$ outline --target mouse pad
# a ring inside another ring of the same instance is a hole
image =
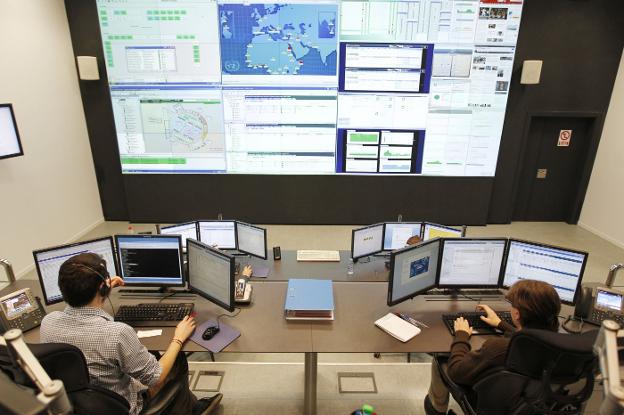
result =
[[[255,265],[254,264],[253,269],[252,277],[259,278],[267,278],[269,274],[270,270],[269,267],[260,265]]]
[[[219,323],[220,331],[210,340],[203,340],[202,335],[207,327],[216,325],[216,319],[211,319],[197,326],[193,334],[190,339],[197,344],[207,349],[212,352],[217,353],[221,351],[240,336],[240,332],[232,327],[221,322]]]

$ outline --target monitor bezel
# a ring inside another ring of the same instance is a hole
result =
[[[182,242],[181,235],[145,234],[114,234],[115,250],[119,266],[118,273],[122,267],[121,254],[119,244],[119,238],[150,239],[162,238],[177,239],[178,243],[178,255],[181,279],[181,283],[163,283],[157,284],[152,282],[150,283],[140,283],[124,281],[124,286],[131,287],[186,287],[186,276],[184,270],[184,264]]]
[[[411,299],[437,286],[437,282],[439,277],[439,271],[440,259],[442,248],[442,238],[434,238],[427,241],[417,244],[405,247],[391,252],[390,259],[390,268],[388,282],[388,287],[387,306],[394,306],[403,302]],[[402,297],[398,299],[392,300],[392,294],[394,283],[394,273],[396,257],[406,252],[417,249],[432,243],[439,243],[438,250],[438,260],[436,274],[433,284],[424,289],[415,292],[407,296]]]
[[[424,242],[425,232],[425,228],[427,225],[431,225],[437,227],[460,232],[460,236],[457,238],[465,238],[465,228],[458,229],[454,227],[435,223],[431,222],[423,222],[423,224],[421,230],[421,237]],[[438,237],[441,238],[447,238],[451,239],[448,237]]]
[[[23,147],[22,144],[13,107],[13,105],[9,103],[4,104],[0,102],[0,108],[9,108],[9,110],[13,124],[14,129],[16,136],[17,142],[19,149],[19,153],[13,153],[4,155],[0,155],[0,160],[22,156],[24,155]]]
[[[500,286],[508,290],[510,286],[505,284],[505,280],[508,257],[512,242],[517,242],[541,247],[561,250],[579,254],[583,254],[584,258],[573,299],[571,302],[560,298],[562,303],[568,305],[575,305],[578,299],[587,262],[589,256],[589,252],[567,248],[555,245],[532,241],[514,238],[509,238],[507,249],[505,255],[505,261],[503,273],[501,277]]]
[[[266,260],[268,256],[267,243],[267,229],[253,225],[245,222],[239,221],[235,221],[235,229],[237,250],[248,255],[262,259]],[[264,243],[264,256],[260,256],[250,252],[244,250],[240,248],[238,233],[238,225],[241,224],[253,228],[258,229],[263,231]]]
[[[355,263],[358,259],[374,255],[378,253],[383,252],[383,248],[385,235],[385,225],[384,221],[379,223],[373,224],[355,229],[352,229],[351,248],[351,257]],[[372,228],[378,226],[382,226],[382,234],[380,248],[379,250],[355,257],[354,254],[354,237],[356,232],[362,230]]]
[[[206,243],[201,241],[201,223],[204,222],[218,222],[222,223],[225,222],[229,222],[234,224],[234,232],[235,244],[233,248],[228,247],[226,248],[218,247],[218,249],[223,250],[228,250],[233,251],[238,250],[238,244],[236,228],[236,220],[198,220],[196,221],[197,225],[197,235],[198,239],[197,240],[203,243]]]
[[[419,224],[420,226],[420,233],[417,235],[413,235],[415,236],[419,236],[422,240],[422,235],[425,222],[414,222],[409,221],[405,222],[384,222],[384,232],[383,230],[384,239],[382,245],[383,251],[387,252],[391,252],[402,249],[404,248],[402,247],[394,250],[385,248],[385,244],[386,228],[388,224],[393,225],[399,225],[403,224],[412,225]]]
[[[195,237],[194,239],[198,240],[199,236],[199,229],[198,222],[196,221],[189,221],[191,222],[187,222],[171,225],[163,226],[159,224],[156,225],[157,233],[159,235],[169,235],[167,234],[163,234],[161,230],[164,230],[181,226],[192,225],[192,223],[195,227]],[[183,242],[183,250],[187,249],[184,246],[184,240]]]
[[[436,287],[441,288],[460,289],[464,288],[468,289],[489,288],[500,288],[502,283],[503,273],[506,263],[506,254],[509,243],[509,238],[485,237],[480,238],[478,237],[473,238],[440,238],[442,241],[438,267],[438,275],[436,279]],[[447,241],[463,243],[467,243],[471,241],[500,241],[504,242],[503,251],[503,255],[501,259],[501,264],[498,277],[497,282],[493,284],[460,284],[462,285],[454,284],[440,284],[442,262],[444,253],[444,249]]]
[[[219,256],[228,260],[230,264],[230,305],[224,303],[201,290],[193,286],[191,279],[191,266],[190,255],[191,249],[187,250],[188,260],[188,286],[189,290],[208,300],[229,312],[233,312],[236,308],[235,297],[235,258],[231,255],[218,249],[213,248],[210,246],[197,240],[189,239],[188,242],[195,245],[201,249],[207,250]]]
[[[60,245],[39,249],[33,251],[33,257],[37,273],[45,304],[48,306],[56,304],[64,301],[63,297],[56,300],[49,300],[45,287],[37,255],[60,249],[64,249],[86,244],[103,241],[109,241],[112,252],[112,256],[114,265],[115,272],[118,276],[119,274],[118,258],[112,235],[107,237],[104,237],[83,241]]]

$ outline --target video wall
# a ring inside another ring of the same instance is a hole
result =
[[[304,0],[275,3],[253,3],[224,0],[96,0],[123,173],[310,174],[494,176],[522,11],[522,0],[322,0]]]

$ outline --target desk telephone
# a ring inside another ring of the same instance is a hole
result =
[[[624,292],[610,288],[601,287],[597,287],[594,295],[594,291],[589,287],[583,287],[579,299],[575,308],[575,317],[584,321],[597,325],[601,325],[604,320],[609,319],[615,321],[622,326],[624,326]]]
[[[24,332],[40,325],[43,318],[46,314],[44,309],[40,302],[39,298],[34,297],[29,288],[25,288],[14,292],[0,298],[0,324],[2,333],[11,329],[19,329]]]

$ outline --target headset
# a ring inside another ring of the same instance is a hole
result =
[[[100,262],[99,266],[106,270],[105,272],[105,276],[91,267],[82,263],[76,262],[74,264],[80,267],[86,268],[94,274],[101,278],[104,283],[99,289],[99,293],[102,297],[107,298],[111,292],[110,279],[110,275],[103,262]]]

